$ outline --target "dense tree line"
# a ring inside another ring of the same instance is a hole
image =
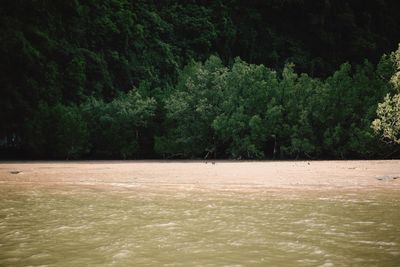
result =
[[[219,157],[240,158],[369,158],[393,155],[397,147],[383,144],[372,132],[371,123],[376,116],[377,103],[389,92],[393,90],[388,81],[394,70],[393,60],[385,55],[376,67],[367,61],[353,68],[346,62],[333,75],[323,80],[294,72],[292,64],[287,65],[280,74],[261,65],[247,64],[239,59],[230,67],[226,68],[217,57],[212,57],[203,64],[195,63],[188,66],[180,75],[177,87],[165,100],[166,117],[165,124],[166,134],[156,138],[156,151],[168,155],[186,157],[203,157],[213,152]]]
[[[376,115],[377,104],[394,88],[388,81],[395,71],[395,64],[392,57],[380,55],[394,50],[400,38],[400,18],[397,13],[399,5],[395,0],[351,1],[301,1],[297,0],[243,1],[238,0],[216,1],[82,0],[67,1],[31,0],[5,0],[0,11],[0,142],[0,151],[6,157],[53,158],[202,158],[207,157],[230,158],[371,158],[400,156],[395,145],[381,142],[370,126]]]

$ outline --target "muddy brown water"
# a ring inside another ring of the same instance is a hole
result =
[[[365,190],[274,190],[268,189],[246,190],[189,190],[177,189],[159,190],[113,187],[101,188],[78,186],[47,188],[31,186],[4,186],[0,186],[0,266],[326,266],[400,266],[400,191],[387,189]]]

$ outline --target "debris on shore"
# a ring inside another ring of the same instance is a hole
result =
[[[376,177],[377,180],[386,181],[396,180],[396,179],[400,178],[400,175],[383,175],[385,176],[380,176]]]

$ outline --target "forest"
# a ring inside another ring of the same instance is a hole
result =
[[[400,47],[400,3],[395,0],[326,0],[322,1],[284,0],[249,1],[231,0],[202,1],[198,0],[176,1],[134,0],[3,0],[0,14],[0,158],[5,159],[295,159],[373,159],[400,158]]]

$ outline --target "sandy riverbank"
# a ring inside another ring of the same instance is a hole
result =
[[[200,188],[316,188],[330,189],[347,188],[387,188],[400,189],[400,179],[386,178],[400,176],[400,160],[392,160],[388,161],[266,161],[262,162],[218,161],[214,164],[201,161],[98,161],[46,162],[0,162],[0,185],[26,185],[30,184],[49,185],[115,186],[128,187],[152,187],[156,188],[169,187],[175,187],[187,189]]]

